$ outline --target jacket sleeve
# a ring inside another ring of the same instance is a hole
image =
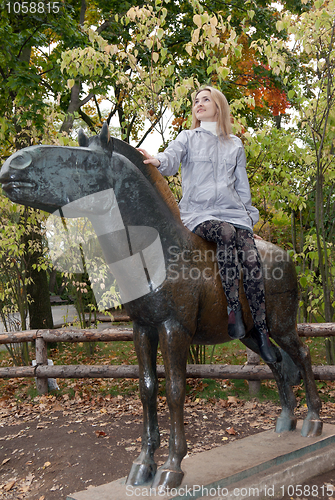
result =
[[[182,131],[175,140],[171,141],[165,151],[156,155],[155,158],[160,161],[160,165],[158,169],[162,175],[170,176],[175,174],[179,171],[180,163],[184,160],[186,160],[187,154],[187,135],[186,131]]]
[[[259,210],[252,205],[250,188],[246,168],[246,157],[244,149],[242,143],[237,154],[237,162],[235,172],[236,177],[235,184],[235,189],[244,205],[246,209],[248,214],[252,221],[254,226],[258,222],[259,218]]]

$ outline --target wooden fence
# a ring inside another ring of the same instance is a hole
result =
[[[30,366],[0,367],[0,378],[36,377],[37,391],[42,394],[48,391],[48,378],[139,378],[138,365],[127,365],[123,366],[111,365],[48,365],[47,354],[47,342],[88,342],[133,341],[133,334],[131,328],[113,329],[100,330],[78,329],[30,330],[19,332],[0,334],[0,344],[9,344],[36,341],[36,366]],[[239,379],[245,379],[251,381],[259,381],[263,379],[272,379],[273,375],[269,367],[265,365],[258,365],[254,360],[244,365],[187,365],[187,378]],[[300,337],[329,337],[335,335],[335,323],[316,323],[314,324],[299,324],[297,328]],[[313,366],[314,377],[318,380],[335,380],[335,366]],[[158,365],[157,370],[159,379],[165,377],[163,365]]]

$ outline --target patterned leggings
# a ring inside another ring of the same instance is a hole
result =
[[[251,311],[255,326],[260,331],[268,332],[265,314],[265,297],[260,258],[255,244],[252,232],[250,230],[238,228],[229,223],[217,220],[209,220],[197,225],[193,232],[208,241],[217,242],[217,258],[220,276],[229,307],[236,311],[239,301],[239,262],[243,271],[243,284],[246,295]]]

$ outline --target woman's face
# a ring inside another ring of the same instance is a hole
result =
[[[217,121],[218,115],[218,110],[216,105],[212,98],[210,90],[202,90],[196,97],[193,106],[193,110],[197,119],[200,121],[214,122]]]

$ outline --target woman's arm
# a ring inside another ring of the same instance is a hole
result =
[[[155,158],[160,162],[159,170],[163,175],[168,176],[176,174],[178,172],[181,162],[187,157],[188,149],[188,140],[187,131],[182,131],[175,140],[171,141],[167,148],[162,153],[158,153]]]

